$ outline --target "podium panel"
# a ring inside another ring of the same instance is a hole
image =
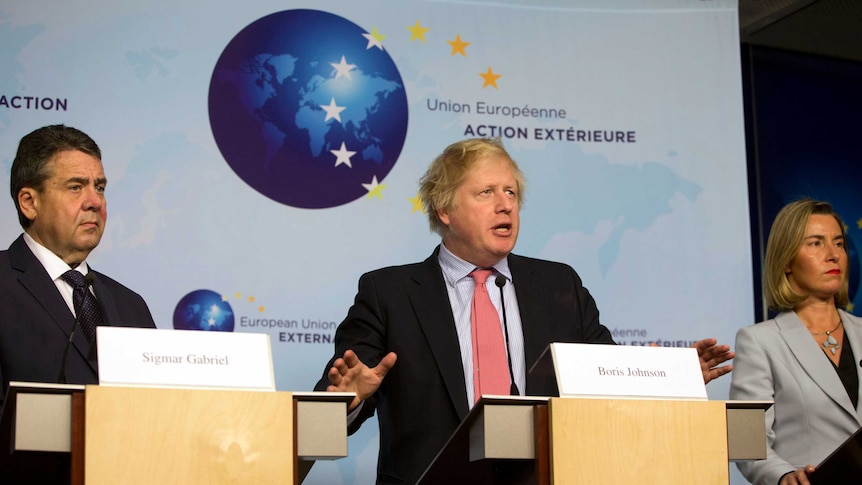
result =
[[[228,391],[87,386],[85,397],[85,481],[87,485],[202,484],[276,483],[294,483],[293,398],[289,392]]]
[[[725,403],[720,401],[694,401],[551,398],[549,405],[550,462],[552,484],[583,483],[620,484],[642,483],[669,484],[717,484],[725,485],[729,482],[726,415]]]

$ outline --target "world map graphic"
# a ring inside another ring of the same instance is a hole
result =
[[[209,94],[209,113],[212,130],[218,146],[227,162],[239,177],[263,195],[287,205],[300,208],[329,208],[356,200],[382,181],[396,163],[405,139],[408,119],[406,93],[399,73],[379,38],[340,16],[315,10],[288,10],[269,15],[254,22],[237,34],[224,50],[213,71]]]

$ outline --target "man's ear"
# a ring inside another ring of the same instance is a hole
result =
[[[39,204],[39,194],[36,189],[29,187],[23,187],[18,194],[18,203],[21,211],[26,218],[32,221],[36,218]]]
[[[449,225],[449,217],[448,210],[444,209],[437,209],[436,212],[437,216],[442,223],[447,226]]]

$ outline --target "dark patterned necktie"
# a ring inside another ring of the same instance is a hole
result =
[[[94,343],[96,327],[104,323],[103,316],[97,300],[85,283],[85,278],[80,272],[73,270],[69,270],[61,277],[73,287],[73,303],[78,320],[85,335],[91,345]]]

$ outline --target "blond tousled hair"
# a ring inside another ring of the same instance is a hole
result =
[[[439,208],[448,211],[453,210],[456,190],[461,185],[477,162],[493,156],[503,157],[511,163],[512,171],[517,183],[517,198],[519,205],[523,202],[523,194],[525,186],[524,176],[514,161],[505,149],[500,139],[478,138],[463,140],[449,145],[432,163],[420,180],[419,198],[422,202],[428,216],[431,230],[441,235],[445,234],[446,226],[439,218],[437,212]]]

